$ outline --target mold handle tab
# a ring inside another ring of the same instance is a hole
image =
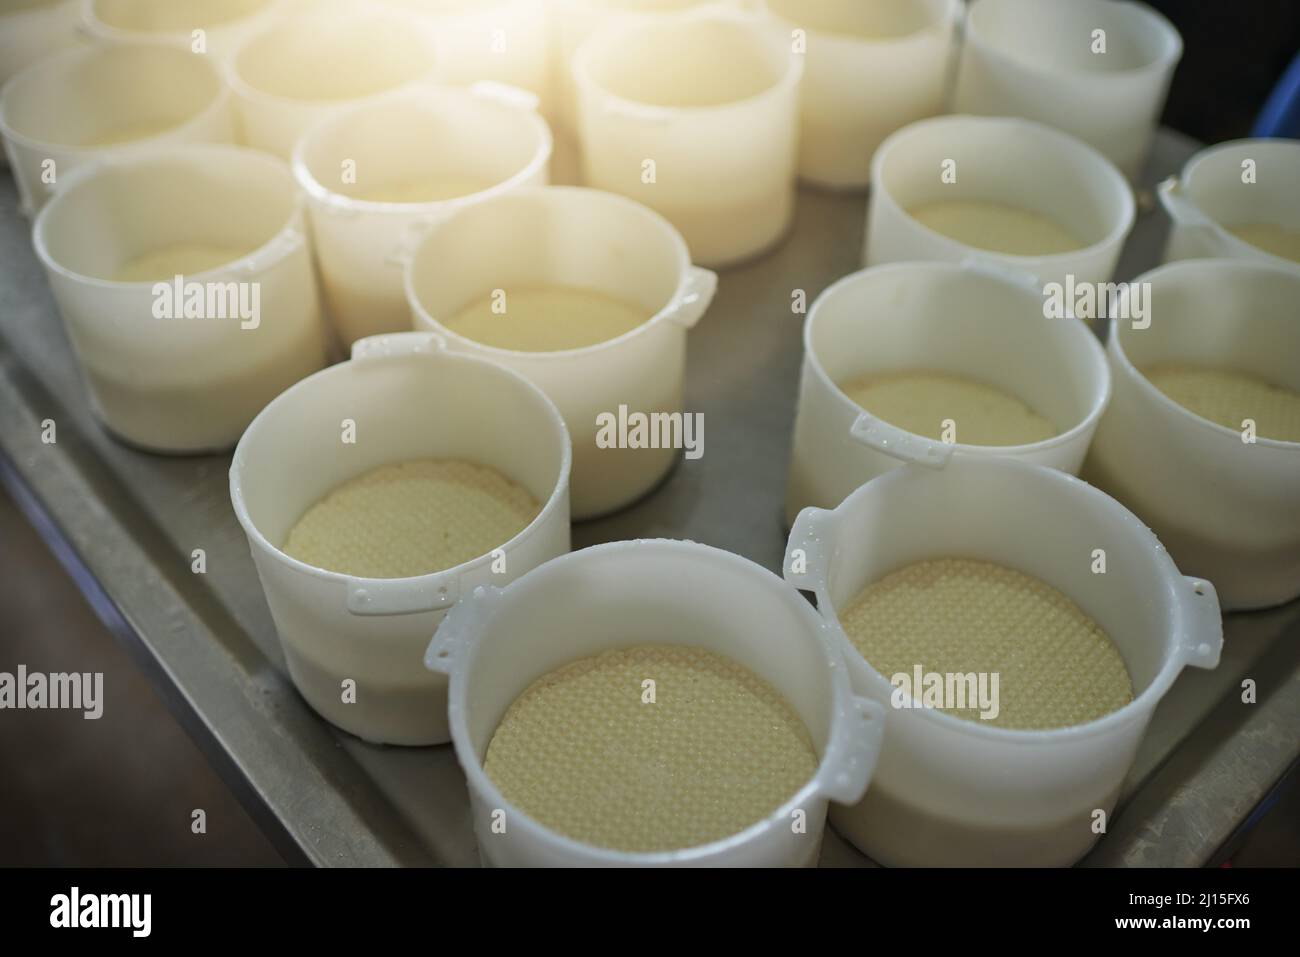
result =
[[[388,334],[368,337],[355,342],[352,347],[351,358],[353,362],[365,363],[380,359],[408,355],[432,355],[446,351],[446,343],[444,338],[436,333],[421,331]]]
[[[424,613],[444,609],[455,603],[460,591],[459,577],[453,574],[398,580],[352,580],[347,585],[346,608],[351,615],[365,617],[403,615]]]
[[[826,759],[818,776],[821,792],[831,800],[841,804],[853,805],[861,799],[870,781],[881,750],[886,714],[884,705],[866,697],[854,696],[852,700],[853,715],[850,722],[837,724],[828,747]]]
[[[786,581],[798,590],[815,591],[826,585],[829,560],[829,536],[830,511],[809,506],[800,511],[793,524],[783,565],[783,574]]]
[[[1181,188],[1181,182],[1177,176],[1170,176],[1158,184],[1157,191],[1161,203],[1172,221],[1179,226],[1213,233],[1217,232],[1217,224],[1184,195]]]
[[[1182,580],[1184,588],[1179,597],[1179,606],[1182,619],[1179,630],[1186,664],[1203,669],[1214,669],[1219,663],[1223,640],[1222,615],[1217,593],[1213,585],[1204,579],[1186,575]]]
[[[711,270],[696,266],[690,266],[674,298],[665,311],[665,317],[686,329],[693,328],[708,308],[716,291],[718,280],[717,274]]]
[[[407,224],[401,233],[391,252],[386,256],[384,261],[388,266],[400,268],[404,271],[408,269],[417,251],[432,231],[451,216],[455,209],[459,208],[457,203],[453,202],[449,204],[452,208],[436,213],[430,213]]]
[[[480,585],[456,603],[438,625],[424,656],[425,669],[450,676],[460,668],[463,656],[477,634],[482,632],[487,611],[499,601],[502,589],[495,586]]]
[[[896,459],[932,468],[943,468],[952,456],[955,447],[950,443],[929,439],[906,431],[877,418],[866,412],[861,412],[850,428],[850,436],[857,441],[877,451]]]

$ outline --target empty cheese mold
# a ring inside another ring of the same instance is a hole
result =
[[[880,744],[884,709],[876,702],[852,695],[840,653],[813,607],[769,571],[733,553],[687,541],[643,540],[593,546],[547,563],[503,588],[483,587],[466,594],[444,619],[428,648],[426,666],[450,677],[449,711],[453,744],[469,783],[471,814],[482,860],[496,866],[791,866],[817,863],[828,801],[857,802],[870,780]],[[505,800],[481,765],[492,736],[511,703],[538,678],[567,663],[611,649],[664,642],[703,648],[741,663],[775,688],[802,719],[820,760],[814,776],[792,798],[765,819],[732,836],[696,847],[645,853],[618,851],[581,843],[542,826]]]
[[[12,77],[31,64],[53,53],[74,46],[79,40],[78,26],[80,22],[82,0],[20,0],[4,4],[0,9],[0,88]]]
[[[1233,258],[1284,266],[1300,273],[1300,263],[1271,254],[1229,232],[1228,227],[1249,224],[1271,224],[1300,234],[1300,141],[1280,139],[1245,139],[1219,144],[1200,151],[1187,162],[1178,177],[1170,177],[1160,184],[1158,194],[1173,223],[1165,250],[1165,262],[1194,258]]]
[[[951,455],[977,457],[1006,456],[1077,473],[1110,395],[1110,377],[1103,350],[1084,322],[1073,317],[1045,318],[1041,290],[1035,280],[976,260],[963,265],[944,263],[896,263],[856,272],[832,284],[814,301],[804,326],[804,352],[786,504],[787,524],[807,505],[833,508],[862,483],[908,460],[940,464]],[[951,374],[985,383],[1014,396],[1054,424],[1057,435],[1017,447],[963,444],[960,416],[956,416],[956,443],[950,444],[909,433],[862,410],[840,387],[862,375],[923,370]]]
[[[669,16],[706,5],[740,6],[740,0],[550,0],[552,9],[554,72],[558,102],[556,116],[559,126],[570,136],[576,135],[578,123],[577,94],[573,76],[573,62],[580,45],[595,32],[624,20],[633,19],[645,22],[664,16]]]
[[[408,86],[434,80],[439,51],[433,26],[428,20],[393,9],[342,5],[270,20],[238,46],[225,64],[228,82],[233,91],[244,143],[289,160],[299,139],[313,124],[345,104],[376,98]]]
[[[871,480],[832,511],[810,508],[799,514],[786,551],[785,578],[799,589],[815,592],[818,610],[837,635],[855,693],[873,698],[887,709],[884,743],[870,790],[858,805],[831,809],[835,829],[879,863],[894,866],[1065,866],[1079,859],[1096,840],[1112,812],[1153,710],[1185,666],[1215,668],[1222,645],[1221,617],[1214,588],[1204,579],[1184,577],[1144,522],[1102,492],[1061,471],[1001,458],[954,457],[939,469],[912,464]],[[997,728],[928,708],[892,708],[890,680],[867,663],[843,632],[838,615],[865,585],[913,562],[952,556],[990,561],[1036,577],[1067,595],[1108,634],[1121,654],[1133,684],[1134,700],[1116,711],[1086,724],[1040,732]],[[1105,551],[1105,572],[1095,574],[1097,549]]]
[[[1131,186],[1108,159],[1079,139],[1036,122],[1015,118],[948,115],[918,121],[890,135],[873,156],[864,265],[913,260],[961,261],[974,256],[1030,272],[1044,282],[1065,283],[1068,274],[1077,281],[1102,282],[1109,280],[1136,215]],[[1076,250],[1045,255],[1014,255],[975,248],[927,228],[909,210],[934,201],[995,201],[1042,215],[1074,233],[1084,245]]]
[[[714,273],[692,265],[683,238],[660,215],[626,198],[580,187],[517,190],[463,209],[434,228],[413,254],[406,273],[407,293],[417,327],[437,331],[452,350],[485,357],[522,373],[549,394],[566,419],[573,442],[572,510],[575,518],[588,518],[615,510],[651,490],[683,453],[680,449],[599,448],[596,443],[600,413],[617,414],[620,404],[635,412],[682,412],[687,333],[710,305],[717,281]],[[647,321],[615,339],[582,348],[553,352],[525,352],[484,345],[454,333],[441,324],[472,301],[500,289],[533,285],[556,285],[588,288],[644,307]]]
[[[839,189],[863,189],[869,184],[871,157],[886,136],[908,123],[943,112],[945,91],[956,28],[963,14],[960,0],[876,0],[870,4],[854,0],[809,3],[799,0],[762,0],[765,7],[794,42],[796,37],[806,51],[800,110],[799,173],[802,179],[820,186]]]
[[[289,10],[294,0],[79,0],[83,9],[83,21],[90,35],[97,39],[161,42],[192,48],[201,41],[204,52],[218,58],[226,57],[238,45],[271,20]]]
[[[410,332],[361,340],[353,345],[352,358],[300,381],[270,403],[252,423],[238,444],[230,470],[231,503],[246,534],[293,682],[310,705],[328,721],[368,741],[402,745],[435,745],[448,741],[446,679],[423,669],[422,654],[445,609],[479,585],[508,582],[540,563],[569,550],[568,484],[571,452],[562,417],[543,393],[516,373],[480,359],[449,354],[437,335]],[[385,464],[424,458],[457,459],[490,466],[525,487],[543,509],[524,530],[493,552],[436,573],[401,579],[361,579],[303,564],[280,549],[302,512],[342,483]],[[350,679],[355,700],[344,700]]]
[[[0,92],[0,127],[24,212],[33,217],[73,170],[89,161],[145,147],[234,142],[235,130],[230,98],[220,70],[210,58],[161,44],[125,43],[79,47],[41,60],[14,77]]]
[[[431,86],[396,94],[328,116],[305,134],[294,153],[293,169],[308,198],[314,243],[328,311],[344,344],[372,335],[410,330],[411,317],[403,287],[403,258],[426,229],[463,206],[521,187],[546,184],[553,140],[545,122],[534,112],[536,97],[524,91],[487,83],[468,89]],[[422,180],[459,183],[469,193],[415,202],[374,201],[349,194],[358,187],[399,185]]]
[[[784,235],[794,211],[799,89],[803,60],[792,52],[790,37],[769,19],[720,7],[709,7],[657,18],[620,20],[590,36],[575,54],[573,69],[579,100],[579,135],[585,184],[626,195],[658,211],[683,234],[695,260],[711,267],[743,261],[770,247]]]
[[[1135,328],[1131,322],[1113,322],[1107,349],[1114,385],[1114,399],[1100,423],[1083,475],[1124,502],[1155,530],[1182,568],[1214,579],[1225,608],[1246,609],[1277,605],[1300,596],[1300,444],[1260,436],[1245,442],[1245,426],[1233,429],[1207,420],[1171,400],[1147,379],[1142,370],[1165,363],[1238,371],[1300,393],[1300,323],[1295,310],[1300,302],[1300,274],[1295,269],[1242,260],[1191,260],[1165,265],[1134,280],[1151,284],[1149,328]]]
[[[378,0],[429,18],[433,24],[439,41],[438,75],[443,82],[466,85],[481,81],[493,81],[528,90],[538,97],[543,111],[549,114],[554,100],[551,57],[549,8],[554,0]]]
[[[1163,15],[1144,3],[1112,0],[974,0],[968,11],[953,104],[955,112],[1024,117],[1046,123],[1079,137],[1108,157],[1133,181],[1138,177],[1167,94],[1171,77],[1183,51],[1179,32]]]
[[[286,164],[261,152],[235,146],[203,145],[134,152],[87,166],[73,173],[37,217],[32,238],[89,389],[92,408],[110,430],[130,442],[152,451],[197,452],[230,448],[266,402],[325,362],[323,330],[301,203]],[[198,246],[213,249],[205,261],[228,250],[230,259],[181,277],[199,291],[200,314],[187,314],[183,304],[192,294],[175,295],[174,275],[122,280],[123,268],[133,261],[173,249]]]

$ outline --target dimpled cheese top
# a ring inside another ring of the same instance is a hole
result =
[[[348,194],[353,198],[366,201],[390,203],[421,203],[441,201],[469,195],[489,188],[493,183],[479,179],[446,176],[409,179],[367,188],[356,188]]]
[[[482,344],[510,350],[544,352],[581,348],[613,339],[638,327],[651,317],[645,308],[593,290],[564,286],[533,286],[502,289],[504,296],[485,295],[447,320],[444,324],[455,333]]]
[[[1295,261],[1300,262],[1300,231],[1269,223],[1257,223],[1227,227],[1228,231],[1239,238],[1273,255]]]
[[[1255,420],[1255,435],[1281,441],[1300,442],[1300,393],[1273,385],[1261,379],[1233,371],[1170,364],[1156,366],[1143,370],[1148,380],[1173,401],[1199,416],[1234,430],[1242,430],[1245,418]]]
[[[990,562],[951,558],[912,563],[866,586],[839,615],[845,632],[863,657],[887,679],[900,672],[912,676],[918,663],[924,672],[999,674],[999,715],[985,721],[976,708],[949,711],[955,716],[1001,728],[1046,729],[1073,726],[1103,717],[1133,700],[1132,685],[1122,657],[1111,639],[1067,596],[1038,579]]]
[[[910,371],[861,377],[840,386],[846,395],[856,404],[876,417],[914,434],[941,441],[944,420],[952,420],[955,425],[954,441],[965,444],[995,446],[1013,446],[1042,441],[1058,434],[1053,424],[1015,397],[999,389],[974,380],[945,373]]]
[[[113,278],[119,282],[154,282],[171,280],[177,275],[187,276],[204,272],[236,261],[247,255],[253,249],[240,247],[185,243],[169,245],[152,250],[124,263]]]
[[[963,244],[1004,254],[1030,256],[1059,254],[1081,249],[1086,245],[1061,224],[1042,214],[1000,202],[960,200],[927,203],[909,210],[910,215],[926,227]]]
[[[385,465],[343,483],[306,510],[290,531],[283,550],[292,557],[319,568],[366,578],[404,578],[437,572],[490,553],[522,531],[540,513],[540,505],[527,490],[492,468],[463,461],[425,459]]]
[[[483,767],[505,798],[543,825],[579,841],[616,850],[644,852],[695,847],[736,833],[767,817],[802,788],[814,774],[819,761],[803,722],[778,692],[750,670],[727,658],[696,647],[652,644],[614,650],[572,662],[535,680],[510,706],[489,743]],[[654,703],[644,703],[646,679],[654,680]]]

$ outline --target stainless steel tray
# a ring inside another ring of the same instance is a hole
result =
[[[59,553],[104,617],[156,680],[161,693],[244,803],[290,859],[324,865],[477,864],[465,783],[450,747],[407,749],[367,745],[318,719],[290,685],[244,537],[229,507],[226,456],[174,458],[141,454],[111,439],[95,421],[9,181],[0,179],[0,476]],[[801,319],[790,310],[792,290],[804,289],[810,302],[828,283],[858,268],[866,198],[804,190],[791,236],[772,254],[723,274],[715,303],[690,338],[686,407],[705,414],[707,443],[704,457],[682,464],[646,500],[615,516],[574,527],[574,547],[633,537],[686,537],[731,550],[779,572],[784,548],[781,512],[801,350]],[[1280,609],[1229,617],[1222,665],[1214,672],[1185,672],[1157,711],[1110,829],[1085,863],[1111,865],[1196,865],[1210,860],[1300,755],[1300,602]],[[1121,260],[1120,278],[1129,278],[1158,262],[1165,229],[1162,213],[1143,214]],[[1147,184],[1179,168],[1197,145],[1172,133],[1159,134]],[[828,830],[822,865],[862,865],[871,863]],[[1258,682],[1258,704],[1240,703],[1239,682],[1248,675]],[[190,573],[190,552],[206,550],[207,574]],[[41,421],[57,422],[57,444],[41,442]]]

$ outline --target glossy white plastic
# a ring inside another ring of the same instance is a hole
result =
[[[1111,278],[1124,242],[1134,223],[1135,205],[1130,185],[1110,161],[1082,141],[1036,122],[1015,118],[950,115],[918,121],[889,136],[874,154],[864,264],[920,260],[959,262],[976,256],[1034,274],[1043,282],[1106,282]],[[1070,229],[1085,246],[1065,253],[1032,256],[1000,253],[970,246],[927,228],[908,211],[926,203],[948,201],[994,201],[1041,214]]]
[[[544,394],[516,373],[477,358],[449,354],[431,333],[406,333],[359,340],[350,359],[300,381],[269,404],[241,437],[229,472],[233,510],[247,536],[292,679],[307,702],[328,721],[369,741],[403,745],[432,745],[448,741],[446,679],[422,668],[423,651],[447,608],[478,585],[507,582],[569,549],[568,483],[571,453],[562,418]],[[523,485],[544,507],[532,523],[494,552],[437,573],[402,579],[367,579],[303,564],[280,550],[289,532],[306,509],[343,482],[385,464],[421,458],[457,458],[491,466]],[[347,422],[355,425],[354,443],[342,442]],[[349,702],[346,681],[354,682]]]
[[[794,207],[801,59],[792,52],[790,38],[768,18],[716,6],[650,19],[621,19],[592,35],[576,52],[573,69],[579,100],[579,135],[585,184],[626,195],[658,211],[682,233],[695,261],[713,267],[746,260],[778,242],[792,221]]]
[[[398,93],[325,117],[300,140],[292,161],[295,175],[308,198],[313,237],[328,312],[344,345],[370,335],[410,330],[412,320],[403,287],[403,267],[414,244],[430,229],[459,208],[526,186],[546,185],[553,141],[546,124],[536,113],[536,96],[521,90],[483,82],[470,89],[427,86]],[[352,194],[368,186],[391,186],[423,181],[431,189],[450,182],[472,191],[427,201],[376,201]]]
[[[1135,328],[1131,322],[1114,322],[1107,349],[1114,385],[1114,400],[1101,421],[1083,475],[1133,509],[1163,540],[1183,569],[1215,580],[1225,609],[1247,609],[1279,605],[1300,595],[1300,443],[1248,435],[1244,421],[1235,429],[1212,422],[1173,402],[1146,378],[1143,371],[1160,363],[1236,370],[1300,394],[1300,272],[1285,267],[1242,260],[1186,260],[1163,266],[1134,280],[1151,284],[1149,328]]]
[[[943,263],[895,263],[851,274],[828,287],[812,305],[804,328],[804,354],[786,506],[787,525],[808,504],[831,509],[864,482],[909,460],[941,465],[951,456],[1010,457],[1076,473],[1110,397],[1110,375],[1101,345],[1080,319],[1044,317],[1044,297],[1035,279],[976,261],[962,265]],[[863,375],[934,370],[983,382],[1013,395],[1056,425],[1056,436],[1016,447],[963,444],[960,416],[954,417],[955,442],[950,444],[909,433],[863,411],[840,386]]]
[[[954,98],[955,112],[1024,117],[1051,125],[1079,137],[1104,154],[1134,182],[1140,173],[1183,46],[1179,32],[1164,16],[1146,4],[1121,0],[975,0],[969,8]]]
[[[32,237],[89,388],[92,407],[111,432],[150,451],[195,452],[228,449],[265,404],[291,384],[321,367],[325,360],[323,329],[301,203],[287,165],[271,156],[241,147],[211,145],[161,148],[104,160],[73,173],[37,219]],[[248,251],[209,270],[182,276],[179,295],[174,275],[139,282],[118,280],[125,263],[177,245],[202,245]]]
[[[483,862],[499,866],[809,866],[818,860],[828,800],[855,803],[869,783],[880,745],[884,707],[851,693],[841,656],[812,606],[769,571],[733,553],[691,542],[643,539],[594,546],[546,563],[505,588],[483,587],[469,593],[448,613],[428,647],[426,666],[451,678],[449,706],[452,740],[469,785],[472,817]],[[571,661],[619,647],[665,642],[704,648],[744,665],[779,691],[804,722],[821,761],[812,779],[769,817],[730,837],[702,846],[655,853],[629,853],[584,844],[548,829],[508,802],[485,773],[481,760],[506,709],[534,680]],[[505,830],[494,826],[494,811],[505,813]]]
[[[236,137],[230,97],[218,67],[209,58],[166,45],[131,43],[79,47],[41,60],[14,77],[0,92],[0,127],[24,212],[33,217],[68,175],[91,160],[122,155],[136,149],[204,143],[232,143]]]
[[[766,10],[780,22],[787,35],[806,52],[800,111],[799,177],[816,185],[838,189],[862,189],[869,184],[872,155],[886,136],[911,122],[943,112],[949,69],[954,51],[954,35],[962,15],[961,0],[817,0],[761,0]]]
[[[564,415],[573,441],[572,509],[575,518],[584,519],[619,509],[653,488],[684,453],[676,448],[602,448],[597,446],[598,415],[617,414],[620,405],[639,413],[682,411],[687,334],[709,306],[718,280],[712,272],[692,265],[683,238],[657,213],[621,196],[572,186],[515,191],[464,209],[432,230],[415,252],[407,270],[407,292],[416,327],[437,331],[454,351],[477,355],[513,368],[544,389]],[[527,352],[484,345],[454,333],[440,322],[496,289],[541,285],[577,286],[641,305],[648,317],[640,326],[614,339],[586,347],[554,352]]]
[[[434,80],[439,51],[433,27],[427,19],[386,8],[362,8],[344,4],[270,20],[238,46],[225,64],[228,82],[233,91],[244,143],[289,160],[300,137],[315,123],[341,106],[385,95],[404,86]]]
[[[838,635],[854,691],[888,708],[884,745],[871,789],[857,806],[832,808],[831,819],[837,831],[881,864],[892,866],[1064,866],[1076,861],[1094,843],[1112,811],[1152,712],[1184,667],[1215,668],[1222,645],[1222,622],[1214,588],[1204,579],[1184,577],[1145,524],[1104,493],[1063,472],[1004,458],[952,457],[943,469],[911,464],[869,481],[831,512],[809,507],[800,514],[789,540],[784,575],[789,582],[816,595],[818,609]],[[1135,700],[1098,720],[1066,728],[1032,731],[997,728],[927,708],[893,708],[891,679],[872,668],[844,634],[837,615],[866,585],[910,563],[951,556],[987,560],[1030,574],[1065,593],[1117,644],[1133,683]],[[1096,549],[1106,553],[1105,574],[1094,573]]]
[[[1283,266],[1300,273],[1300,262],[1271,254],[1229,232],[1227,226],[1269,224],[1300,233],[1300,141],[1283,139],[1243,139],[1215,145],[1192,156],[1178,177],[1170,177],[1159,185],[1158,195],[1173,224],[1165,250],[1165,262],[1196,258],[1231,258]]]

